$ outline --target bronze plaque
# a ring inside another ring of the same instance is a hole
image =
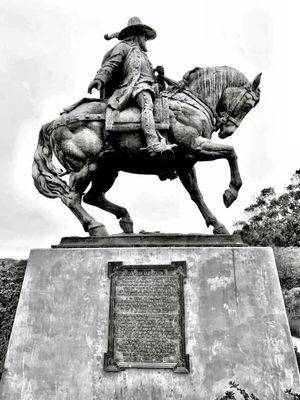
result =
[[[186,276],[186,264],[183,260],[166,265],[125,265],[121,262],[108,262],[108,274],[111,279],[108,351],[104,356],[104,370],[110,372],[120,371],[125,368],[172,368],[175,373],[189,373],[189,359],[185,352],[184,303],[184,280]]]

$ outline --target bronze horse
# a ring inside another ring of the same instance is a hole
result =
[[[233,134],[246,114],[259,102],[261,73],[252,82],[248,81],[242,73],[232,67],[213,67],[211,68],[196,68],[185,74],[179,88],[171,87],[167,93],[169,108],[170,128],[160,132],[160,135],[178,146],[173,155],[167,157],[161,155],[151,156],[140,148],[146,147],[143,136],[139,130],[128,132],[106,132],[104,122],[99,116],[105,114],[106,102],[97,100],[83,103],[68,113],[62,114],[60,118],[44,125],[40,130],[38,143],[33,162],[33,180],[38,191],[47,197],[54,198],[59,197],[66,206],[73,212],[87,232],[92,236],[108,235],[105,227],[86,212],[81,203],[82,199],[86,203],[98,207],[115,215],[124,233],[133,233],[133,223],[127,210],[107,200],[105,194],[112,186],[119,171],[142,174],[153,174],[161,177],[178,177],[203,215],[207,226],[212,225],[214,234],[229,234],[224,225],[220,223],[207,206],[198,187],[194,166],[197,161],[209,161],[224,158],[228,161],[231,174],[230,183],[223,196],[224,204],[228,207],[235,201],[242,183],[238,169],[237,158],[234,147],[212,142],[211,137],[213,132],[219,131],[218,136],[223,139]],[[66,171],[56,168],[51,161],[53,152]],[[61,178],[69,173],[69,184]],[[84,193],[91,182],[90,190]]]

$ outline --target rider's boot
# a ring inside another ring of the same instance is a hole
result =
[[[160,134],[159,137],[155,129],[155,123],[153,115],[153,109],[147,106],[142,109],[141,114],[141,127],[145,136],[147,147],[142,149],[142,150],[146,149],[151,156],[161,153],[173,153],[173,149],[177,147],[177,144],[167,144],[166,140]]]

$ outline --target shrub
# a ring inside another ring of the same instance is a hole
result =
[[[245,400],[260,400],[257,396],[252,393],[249,394],[246,390],[242,389],[239,384],[233,381],[229,381],[229,385],[231,389],[234,389],[237,393],[233,392],[235,391],[226,391],[224,396],[218,398],[215,400],[237,400],[239,399],[235,396],[238,392],[242,397]],[[300,394],[295,393],[290,389],[288,389],[284,392],[291,396],[291,400],[300,400]]]
[[[0,259],[0,379],[2,374],[5,357],[12,327],[17,306],[27,262],[26,260]]]

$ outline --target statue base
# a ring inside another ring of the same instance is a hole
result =
[[[284,399],[285,388],[299,389],[299,376],[272,249],[245,247],[237,237],[190,235],[125,235],[102,238],[66,238],[53,249],[37,249],[31,251],[5,363],[5,370],[0,386],[0,398],[4,400],[50,400],[54,399],[91,400],[95,399],[116,400],[126,399],[139,400],[203,400],[214,399],[229,390],[228,381],[233,380],[260,398]],[[139,324],[135,323],[134,315],[140,317]],[[169,324],[169,315],[175,323]],[[154,322],[149,324],[150,316]]]
[[[160,233],[126,234],[121,234],[106,236],[72,237],[64,237],[58,245],[52,245],[52,248],[104,248],[109,247],[113,248],[128,247],[228,247],[232,246],[237,247],[243,247],[248,246],[243,243],[239,234],[229,235],[216,235],[194,234],[181,234],[177,233],[169,234]]]

